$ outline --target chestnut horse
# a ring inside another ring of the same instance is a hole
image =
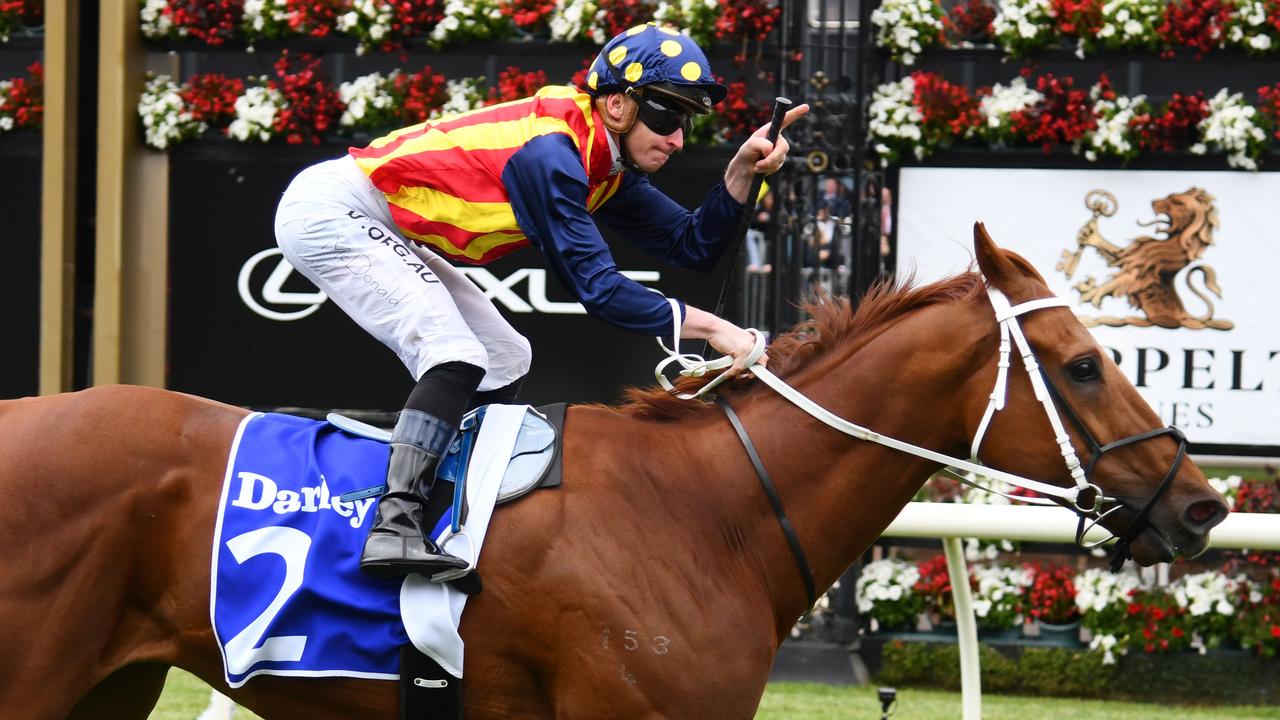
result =
[[[741,442],[720,407],[652,391],[635,392],[623,407],[572,406],[566,414],[562,488],[533,493],[495,513],[481,565],[485,591],[470,600],[460,631],[466,642],[467,718],[752,718],[780,644],[806,607],[805,581]],[[245,410],[186,395],[137,387],[102,387],[71,394],[0,402],[0,718],[147,718],[172,666],[185,668],[265,718],[394,718],[398,684],[387,680],[261,676],[234,690],[226,687],[209,614],[210,546],[230,443]],[[979,225],[974,234],[979,270],[920,287],[887,286],[874,290],[854,313],[847,302],[833,299],[808,308],[813,318],[770,345],[773,373],[833,413],[895,438],[966,458],[995,380],[1000,336],[986,288],[988,283],[1015,304],[1052,295],[1025,259],[996,247]],[[1157,430],[1159,419],[1067,308],[1047,306],[1019,319],[1045,373],[1079,420],[1068,425],[1076,452],[1092,466],[1089,480],[1123,505],[1102,522],[1119,532],[1153,496],[1144,530],[1130,543],[1133,560],[1145,565],[1200,553],[1227,506],[1170,435],[1126,445],[1093,466],[1096,448],[1079,429],[1104,442]],[[735,409],[778,491],[818,588],[827,587],[875,541],[939,464],[834,431],[758,381],[741,377],[721,386],[719,395]],[[987,428],[981,458],[990,466],[1064,486],[1072,483],[1026,373],[1010,373],[1008,402]]]

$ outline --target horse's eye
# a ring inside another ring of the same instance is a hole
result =
[[[1080,382],[1088,382],[1098,379],[1099,375],[1099,367],[1097,361],[1093,358],[1084,358],[1072,363],[1069,367],[1069,372],[1073,380]]]

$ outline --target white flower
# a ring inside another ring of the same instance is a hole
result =
[[[874,91],[869,111],[870,115],[869,133],[881,157],[882,164],[888,165],[902,149],[909,148],[919,157],[923,158],[926,148],[919,142],[923,136],[921,125],[924,117],[914,103],[914,79],[909,76],[897,82],[884,83]]]
[[[1238,582],[1217,572],[1210,571],[1202,573],[1183,576],[1172,584],[1171,590],[1180,607],[1187,608],[1191,615],[1197,617],[1207,615],[1214,612],[1229,616],[1234,613],[1234,607],[1229,600],[1237,593]]]
[[[1073,582],[1077,592],[1075,600],[1077,607],[1082,614],[1101,611],[1113,604],[1127,604],[1130,594],[1141,586],[1138,576],[1132,572],[1116,574],[1097,568],[1090,568],[1075,577]]]
[[[175,27],[170,16],[162,12],[168,6],[168,0],[145,0],[140,10],[140,24],[142,33],[146,38],[157,39],[166,38],[176,34],[186,34],[185,28],[178,28],[175,32]]]
[[[1200,133],[1202,153],[1212,146],[1226,153],[1229,166],[1257,170],[1256,158],[1266,149],[1266,135],[1258,123],[1257,110],[1245,102],[1242,93],[1230,93],[1224,87],[1209,101],[1207,114],[1197,127]]]
[[[1054,25],[1049,0],[999,0],[996,7],[997,11],[992,23],[992,32],[997,42],[1004,46],[1010,53],[1016,55],[1046,44],[1053,39]]]
[[[873,610],[877,602],[898,602],[911,593],[911,589],[919,579],[919,572],[914,564],[891,558],[871,562],[865,565],[855,585],[856,603],[860,612],[869,613]]]
[[[885,0],[871,13],[871,21],[877,29],[876,42],[878,46],[887,50],[893,58],[909,65],[914,63],[915,56],[927,46],[935,43],[940,38],[943,27],[940,11],[934,3],[917,0]]]
[[[1109,665],[1115,664],[1116,660],[1112,651],[1118,643],[1118,639],[1114,635],[1108,634],[1094,636],[1089,645],[1091,650],[1101,649],[1104,653],[1103,665]]]
[[[176,142],[196,136],[205,131],[206,124],[196,121],[186,106],[180,94],[181,88],[166,75],[158,75],[148,78],[136,109],[143,124],[146,144],[157,149],[164,149]]]
[[[605,30],[595,24],[600,8],[594,0],[557,0],[555,10],[552,14],[549,23],[550,34],[553,41],[566,42],[578,42],[585,36],[590,36],[600,44],[604,42],[597,39],[605,34]]]
[[[285,105],[283,96],[278,90],[264,86],[250,86],[234,103],[236,117],[228,126],[228,135],[241,141],[257,140],[265,143],[272,138],[275,115]]]
[[[346,108],[338,123],[344,127],[373,127],[386,118],[378,117],[381,113],[374,112],[388,109],[395,102],[389,90],[400,71],[394,71],[388,76],[384,76],[380,73],[374,72],[340,84],[338,90],[339,97]]]
[[[1165,6],[1164,0],[1110,0],[1101,7],[1101,25],[1098,35],[1109,47],[1140,47],[1150,45],[1158,39],[1154,28],[1158,25]]]

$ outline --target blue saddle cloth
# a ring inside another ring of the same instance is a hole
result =
[[[358,566],[363,544],[376,512],[376,497],[343,503],[338,496],[383,480],[388,462],[388,447],[384,443],[352,437],[323,422],[279,414],[255,414],[243,422],[228,465],[213,547],[212,617],[229,685],[238,687],[255,674],[398,678],[398,649],[409,640],[400,620],[399,596],[402,579],[384,580],[363,576]]]
[[[408,642],[400,608],[401,579],[375,579],[359,572],[359,557],[376,513],[377,495],[366,491],[384,482],[389,453],[385,439],[359,437],[326,422],[273,413],[256,413],[243,420],[231,451],[217,520],[212,557],[211,613],[228,684],[236,688],[256,674],[398,678],[400,647]],[[555,430],[533,411],[526,415],[503,480],[512,499],[535,487],[554,457]],[[448,482],[462,486],[484,408],[465,419],[462,432],[440,465],[441,494],[447,498]],[[437,536],[451,525],[461,506],[459,492],[453,505],[443,502],[431,535]]]

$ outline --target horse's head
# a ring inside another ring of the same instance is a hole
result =
[[[1010,362],[1007,405],[994,415],[980,443],[980,457],[988,465],[1066,487],[1092,485],[1110,500],[1098,504],[1104,527],[1124,539],[1134,560],[1143,566],[1171,560],[1177,553],[1191,558],[1206,549],[1209,530],[1225,519],[1229,507],[1185,454],[1185,442],[1176,430],[1162,429],[1160,419],[1087,330],[1067,307],[1045,306],[1025,311],[1016,318],[1040,366],[1053,411],[1070,439],[1069,447],[1060,447],[1044,405],[1036,400],[1031,375],[1021,370],[1016,342]],[[1016,313],[1018,305],[1053,296],[1043,279],[1023,257],[997,247],[980,222],[974,230],[976,261],[989,286],[1003,294]],[[1086,490],[1076,504],[1088,508],[1094,505],[1094,490]],[[1074,477],[1070,469],[1072,450],[1079,461]]]

